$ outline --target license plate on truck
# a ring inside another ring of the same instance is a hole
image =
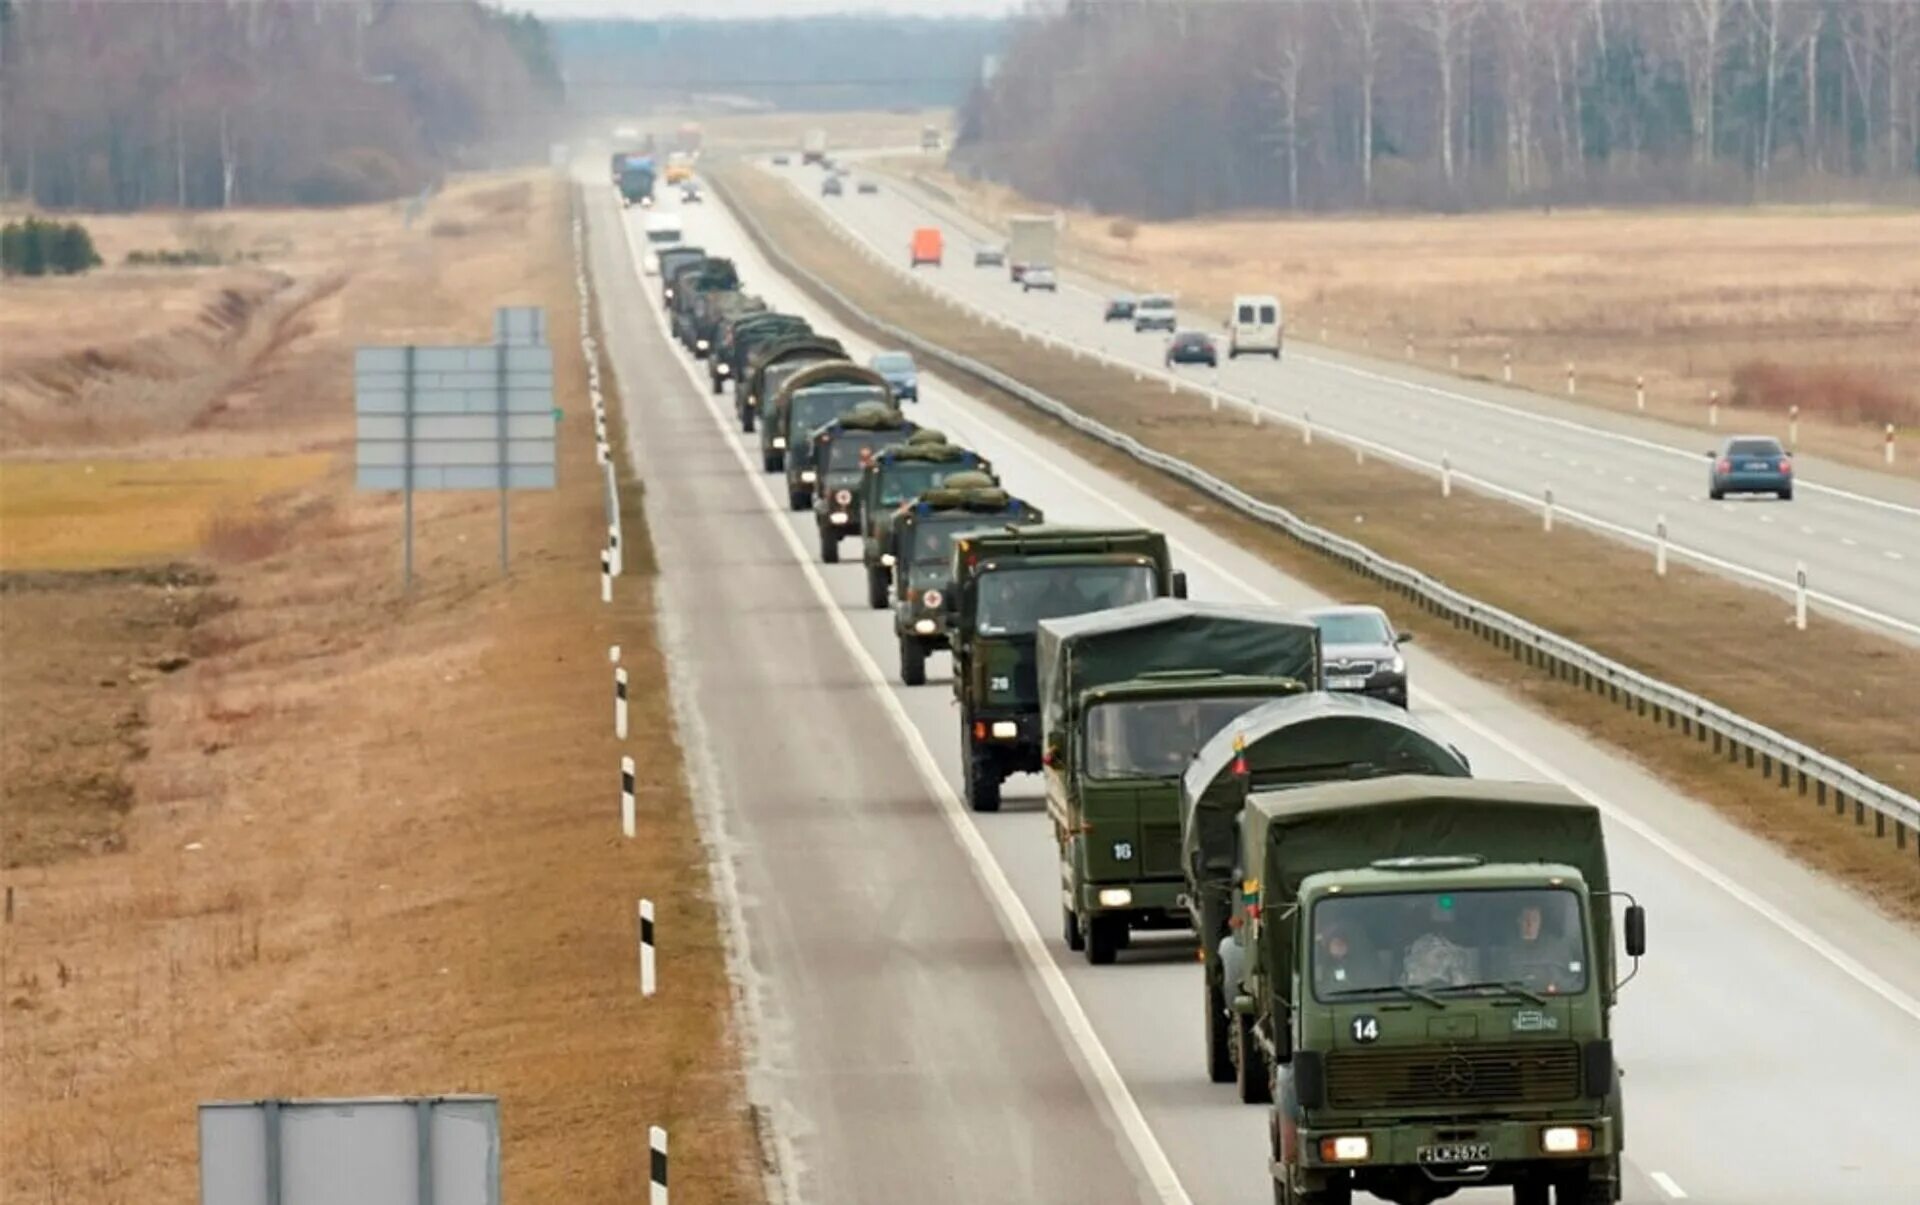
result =
[[[1422,1146],[1416,1151],[1418,1163],[1425,1165],[1451,1165],[1485,1163],[1491,1159],[1491,1143],[1455,1143]]]

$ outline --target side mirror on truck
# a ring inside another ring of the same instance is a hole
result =
[[[1645,955],[1646,948],[1645,913],[1643,906],[1632,904],[1625,910],[1625,950],[1629,957],[1637,959]]]
[[[1188,584],[1186,574],[1182,571],[1177,570],[1172,573],[1171,580],[1172,598],[1184,600],[1188,597]]]

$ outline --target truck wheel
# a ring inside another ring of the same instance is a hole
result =
[[[807,510],[811,503],[811,489],[789,489],[789,509],[796,512]]]
[[[784,453],[777,451],[762,451],[763,472],[776,473],[784,470]]]
[[[839,560],[839,537],[829,529],[822,528],[819,534],[821,562],[828,564],[837,564]]]
[[[1126,923],[1123,917],[1111,915],[1090,916],[1086,925],[1085,944],[1085,955],[1089,964],[1097,966],[1113,964],[1119,951],[1126,943]]]
[[[1554,1198],[1556,1205],[1613,1205],[1619,1198],[1617,1181],[1597,1176],[1590,1176],[1583,1179],[1560,1183],[1555,1189]],[[1544,1204],[1545,1196],[1543,1191],[1540,1199]]]
[[[745,433],[753,433],[756,428],[756,410],[751,406],[742,406],[740,414],[741,430]]]
[[[867,571],[868,603],[871,609],[883,609],[887,607],[891,583],[889,570],[883,566],[869,566]]]
[[[900,667],[900,674],[903,684],[910,686],[920,686],[926,683],[925,663],[926,657],[926,650],[916,637],[902,636],[899,641]]]
[[[1235,1013],[1233,1020],[1236,1072],[1236,1085],[1239,1099],[1245,1104],[1266,1104],[1271,1102],[1271,1075],[1265,1054],[1258,1043],[1254,1032],[1255,1018]]]
[[[1512,1193],[1513,1205],[1549,1205],[1549,1186],[1544,1183],[1515,1184]]]
[[[1001,778],[990,754],[973,752],[965,760],[965,792],[969,808],[976,813],[995,813],[1001,809]],[[971,740],[970,732],[963,730],[963,740]]]
[[[1352,1189],[1350,1183],[1343,1182],[1337,1185],[1331,1185],[1320,1190],[1297,1193],[1291,1197],[1291,1205],[1350,1205],[1352,1198]]]
[[[1085,948],[1085,939],[1080,928],[1078,915],[1063,905],[1062,909],[1063,921],[1063,938],[1070,951],[1079,952]]]
[[[723,391],[724,378],[718,375],[710,374],[710,393],[716,396],[721,395]]]
[[[1225,996],[1216,971],[1208,969],[1203,975],[1206,1034],[1205,1049],[1209,1077],[1212,1083],[1229,1083],[1234,1081],[1235,1072],[1230,1045],[1230,1015],[1227,1010]]]

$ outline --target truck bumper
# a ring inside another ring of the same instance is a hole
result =
[[[1281,1158],[1272,1164],[1276,1180],[1294,1175],[1296,1187],[1313,1189],[1346,1172],[1356,1188],[1370,1191],[1373,1185],[1392,1193],[1395,1185],[1426,1184],[1464,1187],[1578,1179],[1596,1174],[1611,1176],[1618,1153],[1614,1120],[1610,1117],[1583,1116],[1571,1109],[1566,1116],[1547,1120],[1445,1121],[1376,1125],[1302,1127],[1281,1135]],[[1564,1154],[1547,1154],[1542,1141],[1547,1130],[1567,1127],[1583,1129],[1591,1135],[1590,1149]],[[1366,1159],[1343,1161],[1322,1159],[1322,1139],[1365,1137],[1368,1148]],[[1475,1156],[1472,1162],[1432,1162],[1434,1152],[1447,1148],[1471,1148]]]
[[[1078,885],[1076,911],[1083,916],[1113,914],[1127,915],[1134,928],[1189,928],[1189,917],[1183,902],[1185,889],[1183,880],[1158,880],[1122,880],[1107,882],[1083,882]],[[1117,897],[1120,892],[1127,893],[1124,900]]]

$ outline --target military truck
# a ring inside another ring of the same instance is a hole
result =
[[[1210,738],[1241,714],[1273,698],[1298,695],[1320,684],[1319,632],[1311,621],[1271,608],[1160,599],[1041,622],[1036,641],[1045,791],[1059,859],[1064,940],[1096,966],[1111,963],[1137,929],[1186,929],[1190,922],[1181,863],[1181,780],[1190,762]]]
[[[823,563],[838,563],[840,540],[859,531],[860,503],[858,488],[867,463],[882,449],[904,444],[919,428],[895,409],[890,401],[863,403],[816,430],[811,437],[813,462],[816,472],[816,491],[812,502]]]
[[[894,559],[894,627],[899,650],[901,682],[913,687],[926,681],[925,659],[933,651],[951,647],[948,603],[954,596],[953,544],[958,535],[990,529],[1006,530],[1043,523],[1041,510],[1013,496],[989,479],[979,480],[962,473],[935,490],[929,491],[896,512],[890,533],[890,553]]]
[[[659,272],[662,284],[662,299],[664,305],[671,307],[675,291],[675,278],[682,269],[695,267],[708,258],[702,247],[688,245],[678,245],[661,250],[658,254]]]
[[[1074,528],[1042,525],[967,534],[953,540],[953,590],[945,599],[948,632],[954,660],[953,684],[960,710],[965,792],[970,808],[980,812],[998,811],[1005,777],[1041,769],[1039,700],[1035,664],[1035,640],[1039,622],[1159,597],[1185,597],[1185,575],[1173,569],[1165,535],[1150,530]]]
[[[1364,1192],[1405,1205],[1423,1204],[1466,1187],[1511,1186],[1515,1202],[1608,1205],[1620,1198],[1624,1123],[1610,1017],[1620,985],[1614,942],[1614,896],[1625,899],[1623,947],[1635,964],[1645,951],[1645,915],[1629,894],[1612,890],[1600,812],[1559,786],[1426,776],[1400,776],[1251,793],[1241,815],[1244,878],[1235,902],[1235,961],[1229,967],[1241,1040],[1272,1068],[1271,1167],[1276,1202],[1322,1205]]]
[[[816,334],[784,336],[755,348],[749,365],[741,379],[747,382],[744,391],[736,384],[736,404],[743,432],[754,433],[757,419],[786,380],[806,366],[822,361],[843,361],[848,358],[839,340]],[[770,447],[763,436],[762,456],[764,471],[778,472],[784,465],[784,436]]]
[[[809,365],[790,376],[773,396],[767,423],[761,431],[763,451],[768,450],[776,440],[780,443],[790,509],[804,512],[812,503],[816,484],[813,433],[862,403],[879,403],[891,408],[891,393],[883,378],[871,370],[847,361],[829,361]]]
[[[896,558],[889,541],[895,514],[927,491],[945,485],[954,488],[989,488],[997,484],[989,462],[976,452],[947,443],[944,434],[922,426],[905,445],[879,452],[863,473],[859,489],[863,565],[867,574],[869,607],[887,609],[892,591],[892,567]],[[939,557],[943,568],[948,560],[944,546]]]
[[[703,355],[706,349],[697,345],[695,310],[706,295],[717,292],[739,291],[739,277],[732,260],[721,257],[706,257],[694,268],[681,271],[673,278],[674,293],[671,305],[671,323],[674,334],[682,344],[697,355]]]
[[[712,360],[722,324],[735,317],[768,312],[768,306],[759,296],[732,289],[716,289],[699,294],[694,301],[692,322],[693,348],[696,358]]]
[[[1342,693],[1315,692],[1267,703],[1239,716],[1205,743],[1184,773],[1180,788],[1180,859],[1191,926],[1199,936],[1204,970],[1206,1064],[1209,1077],[1215,1083],[1237,1083],[1243,1101],[1264,1103],[1267,1085],[1259,1069],[1237,1059],[1233,1042],[1234,1014],[1222,967],[1223,948],[1230,940],[1233,902],[1241,880],[1240,812],[1249,791],[1403,774],[1466,778],[1471,772],[1467,758],[1438,734],[1398,707],[1379,700]]]
[[[737,392],[744,392],[743,384],[755,349],[785,337],[812,334],[810,323],[798,315],[772,311],[737,318],[721,331],[716,354],[709,363],[713,378],[712,391],[717,395],[726,381],[732,380]]]

